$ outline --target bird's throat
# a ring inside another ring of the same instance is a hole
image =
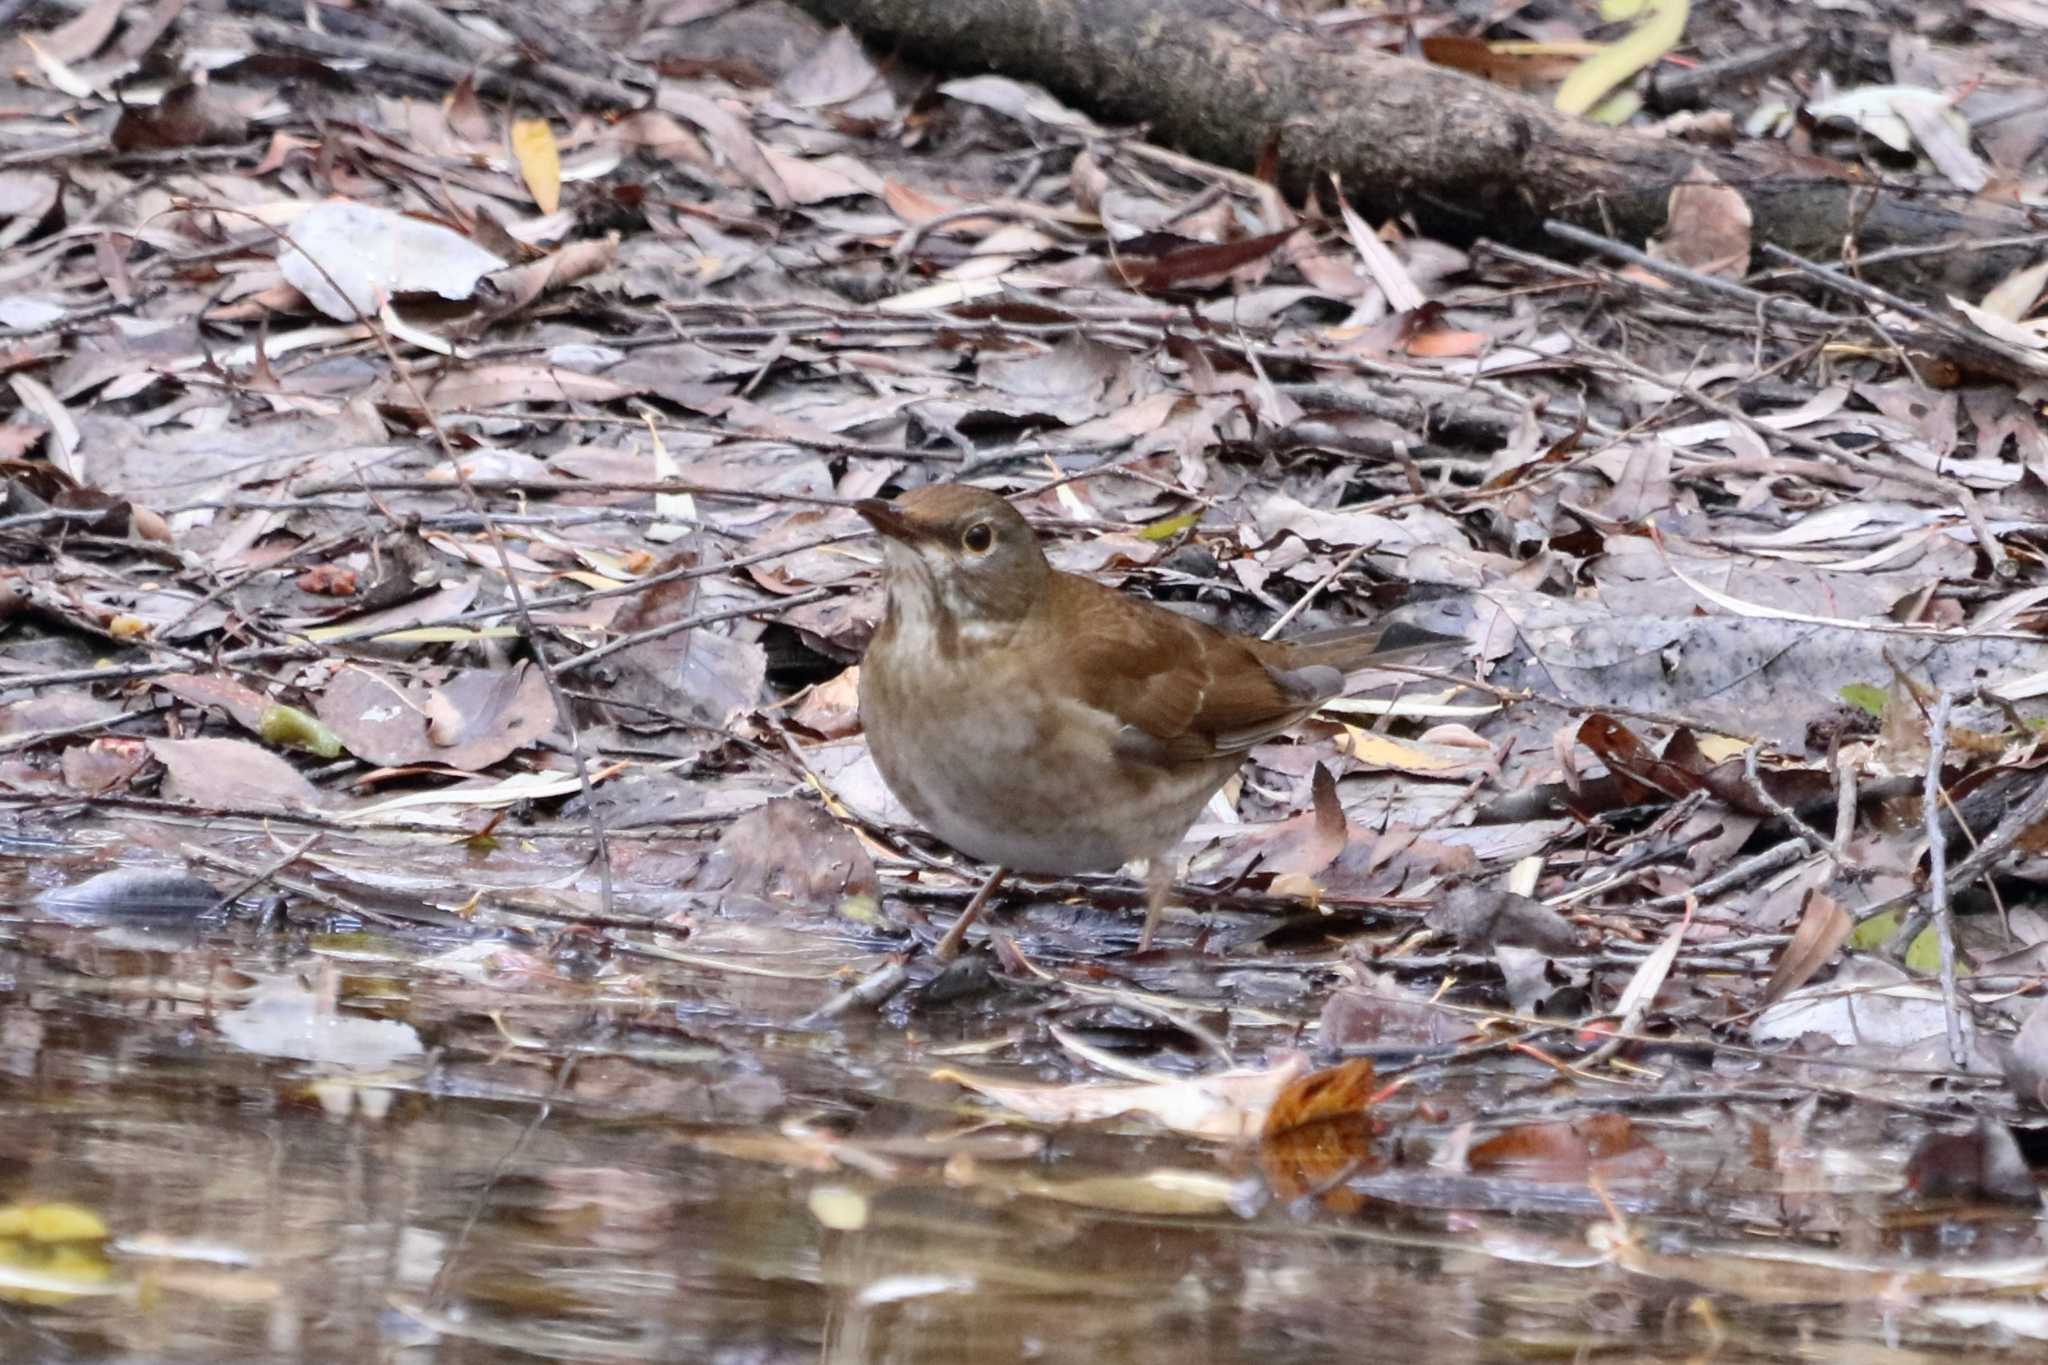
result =
[[[1009,643],[1022,623],[1021,618],[991,617],[978,603],[956,591],[959,586],[942,575],[921,569],[890,574],[883,636],[889,649],[903,655],[956,663]]]

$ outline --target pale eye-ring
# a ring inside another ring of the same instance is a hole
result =
[[[987,522],[979,522],[968,527],[962,536],[962,545],[968,552],[978,555],[987,553],[993,545],[994,534],[992,527]]]

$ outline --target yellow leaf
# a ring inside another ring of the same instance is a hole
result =
[[[1701,753],[1711,761],[1719,762],[1740,756],[1748,746],[1742,741],[1728,736],[1712,735],[1699,736],[1698,745]]]
[[[562,577],[598,591],[604,591],[629,586],[625,580],[617,579],[593,572],[577,570],[564,573]]]
[[[99,1247],[70,1242],[44,1248],[0,1238],[0,1300],[48,1306],[59,1305],[85,1295],[103,1295],[117,1291],[110,1284],[112,1267]]]
[[[863,1192],[849,1187],[834,1185],[814,1189],[807,1200],[811,1213],[824,1228],[837,1231],[858,1231],[866,1227],[869,1216],[869,1200]]]
[[[53,1202],[37,1204],[22,1204],[0,1207],[0,1236],[23,1236],[35,1242],[46,1243],[86,1240],[104,1240],[109,1234],[102,1220],[89,1210],[74,1204]]]
[[[1603,18],[1611,21],[1642,17],[1634,29],[1578,66],[1562,84],[1553,103],[1562,112],[1583,115],[1617,87],[1670,51],[1683,35],[1689,11],[1689,0],[1605,0],[1601,7]]]
[[[1339,750],[1364,763],[1398,771],[1425,772],[1460,767],[1461,761],[1423,747],[1370,731],[1347,725],[1346,734],[1339,742]]]
[[[108,633],[118,639],[133,639],[147,634],[149,629],[147,623],[133,615],[120,615],[113,618],[107,625]]]
[[[1067,1180],[1044,1179],[1026,1171],[1014,1178],[1019,1191],[1081,1207],[1163,1217],[1190,1216],[1223,1216],[1232,1206],[1234,1183],[1227,1177],[1213,1172],[1189,1169],[1157,1168],[1136,1174],[1087,1177]]]
[[[1603,45],[1582,40],[1538,41],[1519,41],[1505,40],[1488,42],[1486,46],[1495,53],[1513,56],[1555,56],[1586,57],[1598,52]]]
[[[1923,975],[1932,975],[1940,972],[1940,949],[1938,929],[1930,925],[1918,935],[1908,947],[1903,958],[1903,964],[1908,971]]]
[[[520,167],[523,179],[538,208],[544,213],[554,213],[559,206],[561,175],[559,148],[545,119],[522,119],[513,121],[510,132],[511,149]]]

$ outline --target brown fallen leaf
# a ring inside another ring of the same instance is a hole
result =
[[[1325,765],[1317,763],[1312,778],[1312,809],[1247,834],[1240,842],[1242,855],[1260,855],[1259,868],[1280,877],[1311,879],[1328,867],[1345,849],[1351,832],[1337,795],[1335,780]]]
[[[1471,1171],[1510,1171],[1536,1179],[1571,1180],[1644,1177],[1665,1165],[1664,1153],[1646,1140],[1625,1115],[1597,1114],[1575,1120],[1515,1125],[1473,1146],[1467,1157]]]
[[[1706,274],[1739,279],[1749,272],[1753,216],[1742,194],[1696,163],[1686,180],[1670,190],[1665,234],[1649,242],[1650,254]]]
[[[1662,761],[1632,730],[1604,713],[1594,713],[1582,722],[1575,738],[1595,754],[1623,784],[1623,800],[1633,803],[1645,802],[1658,795],[1674,800],[1690,793],[1700,785],[1695,776]]]
[[[2032,1172],[2010,1128],[1987,1114],[1968,1132],[1957,1134],[1932,1134],[1924,1138],[1908,1160],[1904,1174],[1906,1187],[1923,1199],[1983,1200],[2016,1203],[2038,1208],[2042,1197]]]
[[[1492,340],[1482,333],[1450,328],[1436,327],[1416,333],[1407,340],[1405,347],[1408,354],[1422,358],[1460,358],[1478,355]]]
[[[858,667],[847,669],[831,679],[808,688],[790,715],[794,721],[826,738],[841,738],[858,732]]]
[[[354,569],[328,564],[314,566],[301,574],[294,582],[299,590],[310,594],[344,597],[356,595],[357,589],[357,574]]]
[[[166,794],[171,798],[209,809],[260,807],[279,804],[307,810],[327,805],[327,797],[280,756],[253,743],[235,739],[205,738],[182,740],[148,740],[149,751],[167,770]]]
[[[511,669],[464,671],[434,687],[408,686],[365,667],[349,667],[338,672],[316,700],[316,712],[355,756],[387,768],[431,761],[467,771],[483,770],[542,737],[554,723],[555,714],[544,676],[525,663]]]
[[[154,680],[154,684],[181,700],[195,706],[218,708],[244,728],[253,731],[259,728],[266,708],[272,704],[270,699],[224,672],[206,675],[168,674]]]
[[[1379,1126],[1368,1112],[1375,1098],[1375,1072],[1370,1060],[1356,1059],[1332,1068],[1315,1071],[1292,1081],[1275,1097],[1262,1130],[1259,1159],[1273,1194],[1287,1201],[1316,1193],[1325,1207],[1337,1212],[1356,1212],[1363,1198],[1341,1184],[1353,1172],[1379,1165],[1371,1146]]]
[[[778,209],[788,208],[792,202],[791,194],[769,164],[745,121],[723,103],[674,83],[663,84],[656,104],[661,111],[693,123],[732,168],[763,194]]]
[[[1816,889],[1809,889],[1805,896],[1800,920],[1790,940],[1781,952],[1762,997],[1761,1005],[1773,1004],[1810,980],[1817,971],[1829,962],[1855,929],[1855,920],[1840,903]]]
[[[1543,43],[1489,42],[1481,38],[1454,34],[1438,34],[1421,39],[1420,47],[1423,58],[1431,64],[1453,68],[1506,87],[1533,92],[1557,85],[1589,52],[1592,45],[1583,42]]]
[[[169,90],[156,105],[125,105],[110,135],[114,147],[123,152],[162,150],[243,142],[248,137],[249,117],[216,87],[187,83]]]
[[[126,787],[148,760],[149,754],[145,742],[135,739],[103,737],[84,745],[73,746],[64,750],[60,761],[66,783],[78,791],[96,794]]]
[[[868,853],[853,833],[813,804],[790,798],[775,798],[733,823],[707,861],[700,884],[741,894],[788,899],[802,905],[829,911],[850,895],[878,896],[879,880]]]
[[[307,713],[275,701],[222,672],[208,675],[174,674],[157,679],[155,684],[192,705],[216,707],[234,719],[236,723],[273,746],[300,749],[328,758],[339,757],[342,747],[337,736]]]
[[[1428,927],[1451,935],[1461,946],[1482,947],[1505,945],[1527,947],[1552,955],[1575,952],[1583,946],[1580,931],[1554,909],[1528,896],[1476,886],[1461,885],[1452,887],[1424,917]]]
[[[1357,984],[1344,986],[1332,992],[1324,1002],[1315,1036],[1323,1047],[1335,1047],[1385,1043],[1439,1045],[1471,1035],[1475,1025],[1455,1011],[1438,1007],[1427,993],[1408,989],[1388,975],[1366,974]]]
[[[1178,244],[1148,256],[1137,255],[1121,245],[1116,268],[1132,287],[1149,291],[1183,286],[1209,277],[1220,276],[1273,254],[1296,230],[1291,228],[1231,242]]]
[[[423,708],[428,721],[426,735],[433,747],[431,756],[448,765],[471,772],[486,768],[544,736],[556,721],[554,705],[543,674],[524,661],[510,670],[468,670],[457,674],[428,692]]]

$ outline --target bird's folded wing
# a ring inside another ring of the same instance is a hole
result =
[[[1089,582],[1061,576],[1054,589],[1068,597],[1067,610],[1052,614],[1073,628],[1064,645],[1065,661],[1082,702],[1114,715],[1125,729],[1118,746],[1131,757],[1163,763],[1196,762],[1240,752],[1295,725],[1342,688],[1343,674],[1325,666],[1283,669],[1268,666],[1240,641],[1203,624]]]

